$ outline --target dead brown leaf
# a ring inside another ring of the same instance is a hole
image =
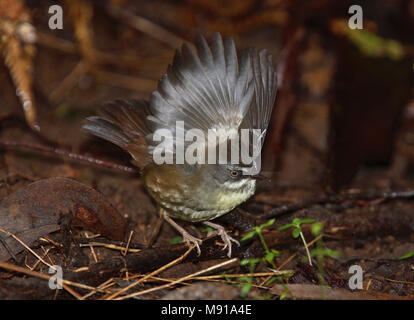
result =
[[[62,218],[69,217],[70,226],[81,226],[91,231],[115,240],[124,240],[127,222],[112,205],[108,203],[100,193],[90,187],[71,179],[63,178],[52,178],[37,181],[14,193],[0,203],[0,229],[12,234],[29,246],[40,237],[60,229]],[[23,246],[13,237],[2,231],[0,238],[4,241],[8,248],[0,243],[0,261],[8,260],[11,256],[8,250],[15,254],[23,250]]]

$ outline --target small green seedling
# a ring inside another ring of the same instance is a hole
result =
[[[273,249],[269,249],[266,243],[262,232],[263,228],[268,227],[274,224],[275,220],[276,219],[272,219],[259,226],[255,226],[252,231],[251,231],[244,236],[240,241],[244,241],[251,238],[256,235],[258,236],[265,250],[265,254],[264,258],[272,267],[276,268],[275,264],[274,263],[274,258],[280,255],[278,251]]]
[[[241,240],[242,241],[244,241],[251,238],[255,235],[258,234],[256,235],[262,234],[262,229],[266,227],[268,227],[274,224],[275,220],[274,218],[259,226],[255,226],[252,231],[251,231],[244,236]]]
[[[311,256],[315,256],[319,258],[328,257],[335,258],[339,258],[340,254],[339,252],[331,249],[330,248],[322,247],[322,237],[320,237],[320,238],[317,243],[317,248],[316,248],[311,251]],[[317,222],[318,223],[314,223],[311,227],[311,233],[316,237],[317,237],[322,235],[323,227],[323,223]]]
[[[278,299],[283,300],[287,297],[288,293],[292,299],[295,300],[296,300],[289,288],[286,285],[284,281],[284,278],[289,278],[293,276],[293,274],[289,273],[287,274],[281,275],[274,277],[273,277],[266,282],[264,286],[268,286],[273,282],[277,280],[278,280],[284,289],[284,290]],[[279,270],[277,270],[270,268],[268,269],[275,272]]]
[[[269,248],[264,238],[262,231],[265,228],[270,226],[274,224],[275,220],[276,219],[272,219],[259,226],[255,226],[252,231],[248,232],[241,240],[242,241],[248,240],[256,235],[258,236],[263,247],[265,251],[265,255],[262,259],[267,263],[271,265],[276,270],[276,266],[274,262],[274,258],[280,255],[279,251]],[[246,297],[248,293],[251,289],[253,281],[253,273],[257,264],[262,260],[258,258],[243,259],[240,264],[242,266],[249,265],[250,275],[245,277],[241,277],[240,280],[247,282],[243,286],[241,296]],[[273,277],[267,281],[269,284],[274,281]]]
[[[324,247],[323,246],[323,239],[322,241],[323,234],[323,230],[324,226],[323,223],[317,222],[311,226],[311,233],[318,239],[316,244],[316,248],[311,251],[311,256],[315,256],[317,260],[318,270],[318,274],[319,282],[321,286],[322,294],[322,299],[325,295],[324,290],[324,257],[338,258],[340,255],[340,253],[334,250]]]
[[[245,281],[246,282],[243,286],[242,288],[241,295],[244,299],[250,291],[252,287],[253,278],[252,274],[254,273],[255,267],[260,261],[260,259],[256,258],[251,258],[249,259],[243,259],[240,263],[241,266],[249,265],[250,276],[242,277],[240,279],[241,281]]]
[[[312,266],[311,256],[309,252],[308,246],[307,244],[301,228],[301,224],[307,223],[311,223],[315,222],[315,219],[302,219],[297,218],[293,219],[292,223],[284,225],[284,226],[278,228],[279,231],[285,230],[291,228],[293,228],[292,235],[295,239],[299,237],[300,236],[304,245],[306,252],[308,257],[309,265]]]

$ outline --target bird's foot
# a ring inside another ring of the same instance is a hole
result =
[[[230,236],[228,234],[223,226],[207,221],[203,222],[203,223],[215,229],[225,245],[223,248],[224,251],[227,247],[228,249],[228,257],[231,257],[232,247],[232,242],[236,243],[239,247],[240,245],[239,241],[238,241]]]
[[[186,231],[184,229],[181,233],[183,238],[183,242],[187,242],[186,243],[190,248],[193,244],[196,248],[198,257],[201,253],[200,244],[202,244],[202,240],[193,236]]]
[[[190,248],[193,244],[194,245],[197,251],[197,252],[198,257],[201,253],[200,245],[202,242],[202,240],[193,236],[189,233],[182,227],[176,223],[173,219],[168,216],[167,212],[163,209],[161,209],[160,212],[161,216],[163,216],[166,221],[171,225],[181,234],[183,238],[183,242],[187,242],[186,243]]]

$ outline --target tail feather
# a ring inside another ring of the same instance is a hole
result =
[[[149,108],[148,103],[144,100],[118,100],[105,106],[99,111],[99,116],[95,116],[87,118],[83,128],[92,134],[117,145],[130,153],[133,158],[133,163],[140,168],[142,168],[153,160],[147,151],[147,145],[145,137],[151,133],[146,124],[146,118],[149,113]]]

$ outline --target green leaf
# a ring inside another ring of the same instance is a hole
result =
[[[273,225],[275,221],[275,218],[272,219],[265,223],[261,225],[261,228],[267,227]]]
[[[240,265],[243,266],[244,266],[250,263],[250,259],[244,259],[240,261]]]
[[[387,57],[391,59],[396,60],[402,59],[405,55],[405,50],[403,45],[397,41],[393,39],[385,39],[369,31],[361,30],[352,30],[346,34],[352,42],[365,54],[369,56],[376,57]]]
[[[292,227],[295,227],[295,225],[291,224],[287,224],[278,228],[279,231],[285,230]]]
[[[414,256],[414,251],[412,251],[408,253],[400,257],[399,256],[399,260],[402,260],[407,259]]]
[[[281,256],[281,252],[277,250],[273,249],[271,249],[271,251],[275,256],[276,257],[280,257]]]
[[[201,230],[204,232],[207,232],[215,230],[211,227],[209,226],[207,226]]]
[[[302,224],[313,223],[317,220],[313,219],[304,219],[299,222]]]
[[[315,236],[317,236],[321,234],[324,227],[323,223],[318,222],[314,223],[311,227],[311,233]]]
[[[265,260],[271,264],[272,264],[275,257],[275,254],[272,252],[268,252],[265,256]]]
[[[245,284],[242,288],[241,295],[242,297],[246,297],[250,291],[252,286],[251,283],[249,283]]]
[[[333,258],[339,258],[341,254],[337,251],[327,248],[318,248],[314,249],[310,252],[311,256],[315,256],[322,257],[327,256]]]
[[[271,284],[272,283],[278,279],[276,277],[272,277],[263,284],[266,286],[267,286]]]
[[[172,245],[180,243],[184,240],[183,239],[181,236],[177,236],[173,238],[169,241],[170,246],[171,245]]]
[[[403,45],[398,42],[395,40],[391,39],[386,42],[387,45],[386,46],[387,50],[385,51],[387,52],[389,57],[394,60],[399,60],[403,58],[405,54]]]
[[[339,251],[338,253],[338,251],[327,248],[326,247],[325,255],[332,258],[339,258],[341,255]]]
[[[243,266],[250,264],[250,265],[254,265],[260,262],[260,259],[256,258],[247,258],[249,259],[245,259],[241,260],[240,265]]]
[[[252,230],[254,231],[251,231],[248,233],[243,237],[242,237],[241,241],[244,241],[253,237],[256,233],[256,231]]]
[[[300,228],[296,228],[292,231],[292,235],[295,239],[299,237],[301,232],[301,229]]]

